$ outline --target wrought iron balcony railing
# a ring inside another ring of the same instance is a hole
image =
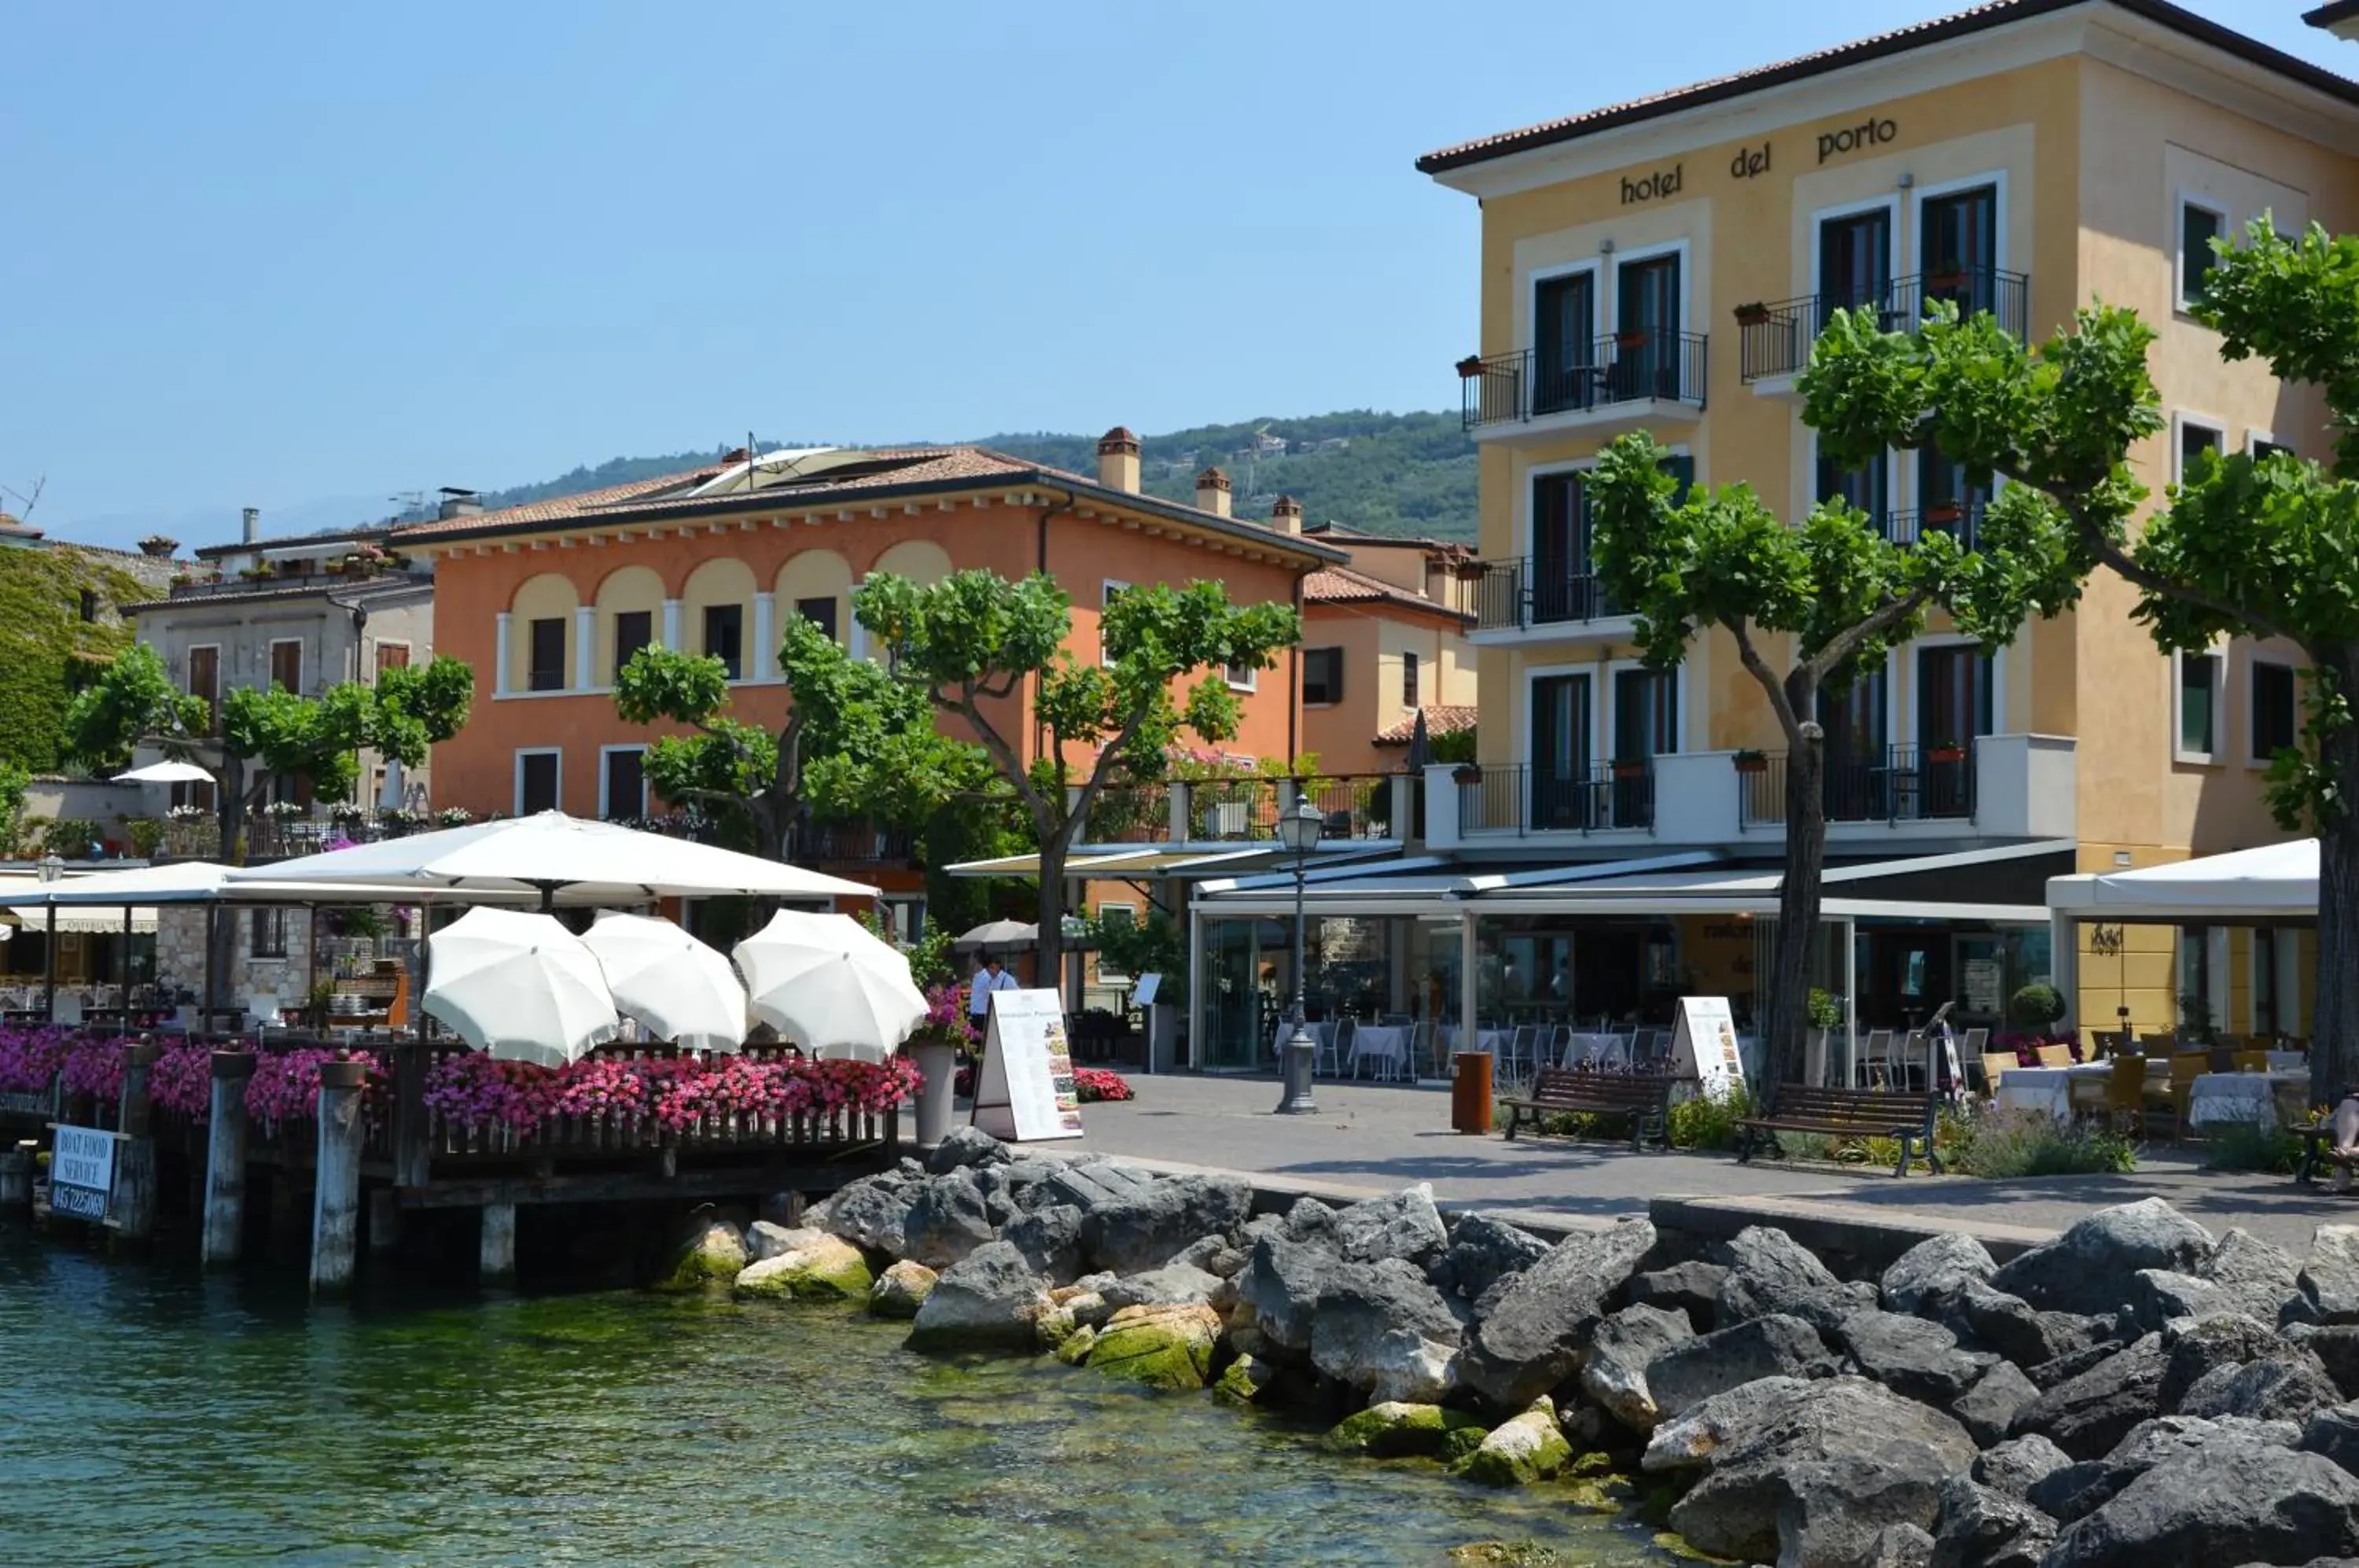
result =
[[[1461,362],[1462,425],[1466,430],[1560,415],[1585,413],[1617,405],[1652,401],[1680,403],[1701,408],[1705,402],[1708,335],[1649,329],[1615,333],[1575,346],[1573,354],[1524,349]]]
[[[1745,382],[1797,374],[1808,365],[1813,343],[1838,309],[1875,309],[1885,331],[1912,331],[1934,303],[1946,300],[1956,305],[1962,318],[1988,310],[2004,331],[2022,341],[2027,330],[2028,283],[2027,275],[1984,268],[1924,273],[1896,278],[1880,287],[1806,296],[1765,306],[1738,309],[1740,376]]]

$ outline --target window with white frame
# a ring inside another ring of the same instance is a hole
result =
[[[603,748],[602,756],[600,813],[602,820],[614,821],[636,819],[647,815],[647,788],[644,768],[646,748],[637,746],[614,746]]]
[[[2176,761],[2210,764],[2220,751],[2223,703],[2225,656],[2216,649],[2199,653],[2180,653],[2175,656],[2173,745]]]
[[[1412,709],[1419,707],[1420,663],[1419,653],[1405,650],[1402,655],[1402,693],[1401,700],[1403,706]]]
[[[2218,258],[2212,248],[2212,242],[2225,235],[2229,223],[2225,210],[2201,198],[2182,196],[2180,202],[2177,263],[2177,298],[2180,310],[2188,312],[2203,302],[2206,279]]]
[[[2172,478],[2175,483],[2185,484],[2192,474],[2201,455],[2208,453],[2216,457],[2225,452],[2224,430],[2218,422],[2199,415],[2181,412],[2174,418],[2176,426]]]
[[[519,817],[560,808],[561,790],[561,753],[554,749],[518,750],[516,755],[515,811]]]
[[[2288,456],[2298,456],[2290,444],[2277,441],[2266,432],[2248,432],[2247,447],[2249,454],[2256,464],[2272,456],[2282,454]]]
[[[2271,763],[2278,750],[2299,746],[2298,685],[2295,670],[2289,665],[2256,659],[2251,664],[2249,683],[2250,757],[2255,763]]]
[[[1223,665],[1223,676],[1227,684],[1234,690],[1251,692],[1257,688],[1258,670],[1254,665],[1240,663]]]
[[[1114,604],[1119,596],[1132,585],[1128,583],[1114,580],[1104,580],[1102,584],[1101,620],[1099,637],[1101,663],[1111,667],[1115,662],[1108,649],[1103,626],[1103,612]]]

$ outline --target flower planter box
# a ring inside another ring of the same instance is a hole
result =
[[[1646,778],[1648,765],[1643,761],[1625,761],[1617,760],[1611,764],[1611,774],[1613,779],[1618,781],[1635,780]]]
[[[1766,304],[1756,303],[1739,306],[1735,309],[1734,317],[1740,326],[1752,326],[1765,323],[1770,319],[1770,311]]]
[[[1625,351],[1644,348],[1649,343],[1651,334],[1645,331],[1625,331],[1616,335],[1616,345]]]
[[[1733,765],[1735,771],[1741,774],[1762,774],[1767,772],[1768,759],[1766,754],[1739,752],[1733,757]]]
[[[1484,368],[1482,361],[1479,356],[1471,355],[1458,361],[1455,366],[1458,376],[1462,379],[1472,379],[1481,376]]]
[[[1928,274],[1925,279],[1925,286],[1928,291],[1951,290],[1962,288],[1966,280],[1966,274],[1962,270],[1948,270]]]
[[[1480,767],[1469,766],[1462,766],[1455,769],[1452,775],[1453,781],[1462,786],[1473,786],[1481,784],[1483,780],[1483,774]]]
[[[1940,526],[1953,525],[1961,520],[1963,509],[1961,504],[1954,502],[1943,502],[1926,507],[1923,519],[1928,525]]]
[[[1935,746],[1929,754],[1929,759],[1935,764],[1952,765],[1963,762],[1966,757],[1966,748],[1959,746]]]

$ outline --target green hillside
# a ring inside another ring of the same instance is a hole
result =
[[[1474,447],[1453,414],[1354,410],[1296,419],[1265,419],[1141,436],[1143,485],[1152,494],[1174,500],[1192,499],[1194,474],[1204,466],[1220,465],[1231,474],[1237,515],[1266,519],[1271,503],[1283,493],[1296,496],[1311,523],[1332,521],[1373,532],[1472,540],[1475,533],[1476,463]],[[647,457],[616,458],[543,482],[485,493],[481,499],[491,508],[600,488],[711,463],[726,447]],[[1096,435],[1037,432],[986,436],[978,443],[1028,460],[1088,474],[1094,473]]]

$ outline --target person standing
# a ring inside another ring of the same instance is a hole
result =
[[[1016,990],[1018,986],[1016,977],[1006,970],[1000,958],[996,954],[987,956],[973,976],[970,987],[969,1009],[973,1024],[980,1031],[987,1028],[990,1002],[990,995],[994,992]]]

